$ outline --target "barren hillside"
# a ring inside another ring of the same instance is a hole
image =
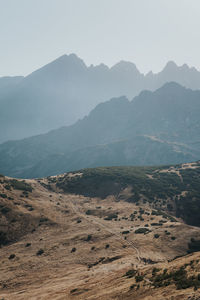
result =
[[[170,212],[165,206],[150,200],[140,193],[136,201],[129,201],[134,198],[133,188],[129,181],[126,186],[123,180],[127,179],[122,171],[121,186],[116,184],[116,173],[112,180],[107,178],[107,184],[103,181],[104,189],[103,191],[98,176],[94,186],[83,186],[83,181],[86,170],[78,173],[71,173],[49,178],[33,180],[15,180],[4,176],[0,177],[0,241],[1,245],[0,254],[0,293],[1,299],[102,299],[117,299],[172,300],[185,299],[197,300],[200,296],[198,289],[200,285],[200,253],[195,251],[200,250],[200,228],[186,224],[181,217],[177,218],[174,208]],[[179,170],[189,170],[192,183],[196,175],[195,170],[199,170],[199,163],[173,167],[148,170],[147,178],[152,181],[158,176],[152,174],[172,174],[181,180]],[[188,191],[181,191],[182,198]],[[94,181],[90,181],[86,184],[94,185]],[[66,186],[71,188],[71,192],[67,191]],[[80,189],[87,189],[84,194]],[[96,195],[91,195],[96,189]],[[76,185],[76,194],[74,189]]]

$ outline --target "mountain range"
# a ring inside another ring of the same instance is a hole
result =
[[[156,74],[150,72],[145,75],[139,72],[135,64],[130,62],[122,61],[110,68],[103,64],[96,66],[92,65],[88,67],[82,60],[74,54],[64,55],[54,61],[25,77],[10,77],[0,78],[0,143],[10,140],[15,140],[39,134],[45,133],[56,128],[70,125],[87,115],[96,105],[113,97],[119,97],[123,95],[130,99],[136,96],[143,90],[149,90],[153,91],[159,88],[168,82],[174,81],[188,88],[195,89],[200,89],[200,72],[193,68],[188,67],[186,64],[180,67],[173,62],[168,62],[164,69],[160,72]]]
[[[70,126],[51,131],[49,133],[28,138],[18,141],[11,141],[0,145],[0,172],[9,176],[31,178],[52,175],[87,167],[106,166],[133,165],[154,165],[173,164],[189,162],[199,160],[200,154],[199,143],[200,145],[200,91],[193,91],[173,82],[166,84],[154,92],[148,91],[143,91],[131,101],[124,97],[114,98],[104,103],[97,105],[88,116]]]

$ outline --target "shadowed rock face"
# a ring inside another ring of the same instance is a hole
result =
[[[150,165],[173,164],[195,161],[199,160],[200,154],[199,144],[200,140],[200,122],[199,118],[200,112],[200,92],[187,89],[175,83],[169,83],[154,92],[148,91],[144,91],[130,102],[126,97],[114,98],[107,102],[99,104],[88,116],[71,126],[52,131],[47,134],[36,136],[19,141],[8,142],[0,145],[0,172],[6,175],[25,178],[47,176],[87,167],[106,166],[133,165]]]
[[[0,125],[1,131],[0,138],[0,142],[12,139],[19,139],[33,135],[44,133],[52,129],[58,128],[65,125],[69,125],[88,114],[97,104],[113,97],[118,97],[125,94],[130,100],[144,89],[155,90],[167,82],[174,81],[189,88],[196,89],[200,88],[200,73],[194,68],[189,68],[186,64],[179,68],[174,62],[169,62],[165,68],[158,74],[153,74],[151,71],[148,75],[141,74],[133,63],[122,61],[110,68],[105,65],[93,66],[87,67],[83,61],[74,54],[69,55],[65,55],[27,76],[28,77],[4,78],[0,79]]]

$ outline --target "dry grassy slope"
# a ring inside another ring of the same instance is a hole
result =
[[[0,249],[0,299],[76,299],[142,299],[149,300],[160,299],[189,299],[189,296],[196,295],[194,299],[198,299],[198,292],[191,288],[183,290],[177,290],[173,282],[167,287],[154,288],[150,280],[152,269],[156,267],[160,269],[161,274],[165,268],[172,270],[178,268],[187,262],[194,261],[193,265],[186,266],[188,273],[196,275],[200,270],[199,261],[200,257],[199,253],[173,260],[177,256],[186,254],[188,243],[192,237],[200,239],[200,228],[185,225],[182,221],[172,222],[160,216],[151,215],[152,210],[148,204],[137,205],[116,200],[115,196],[111,196],[106,199],[90,198],[77,195],[65,194],[58,190],[50,191],[43,184],[48,184],[48,180],[26,180],[25,183],[32,186],[33,190],[25,193],[14,186],[9,189],[11,182],[9,178],[0,177],[0,203],[1,207],[0,232],[7,232],[7,241],[11,241]],[[144,275],[144,279],[138,283],[140,288],[129,289],[135,282],[135,278],[127,278],[124,274],[131,269],[137,270],[137,274]],[[135,234],[135,230],[148,224],[151,231],[147,234]],[[141,209],[143,209],[142,219],[137,217],[131,221],[130,215],[135,212],[136,217]],[[103,219],[109,216],[118,213],[118,221]],[[159,223],[160,220],[168,221],[161,226],[151,226],[152,223]],[[39,249],[45,251],[40,255],[36,255]],[[124,196],[130,192],[126,190],[122,193]],[[175,240],[170,238],[175,236]],[[155,238],[156,233],[159,237]]]

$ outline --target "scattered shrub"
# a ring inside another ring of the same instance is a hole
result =
[[[5,215],[6,214],[10,212],[12,210],[8,207],[5,206],[1,208],[1,213]]]
[[[107,221],[111,220],[119,218],[118,217],[118,215],[116,214],[110,214],[103,219],[105,220],[109,220]]]
[[[154,234],[154,238],[158,239],[159,238],[159,234]]]
[[[92,239],[92,235],[90,233],[85,240],[87,242],[88,242]]]
[[[132,269],[128,270],[124,275],[124,277],[131,278],[135,276],[136,274],[136,270]]]
[[[143,281],[144,276],[140,275],[136,275],[135,278],[136,282],[140,282]]]
[[[5,199],[6,197],[7,199],[7,195],[4,193],[0,193],[0,197]]]
[[[12,254],[9,256],[9,260],[11,260],[15,258],[15,254]]]
[[[151,231],[148,230],[150,229],[144,228],[140,228],[134,231],[136,232],[134,233],[139,234],[145,234]]]
[[[70,292],[71,294],[77,292],[78,290],[76,287],[74,290],[73,288]]]
[[[162,223],[151,223],[151,226],[162,226]]]
[[[128,230],[124,231],[122,231],[122,234],[129,234],[131,232]]]
[[[39,249],[36,254],[38,256],[42,255],[44,252],[44,250],[43,249]]]
[[[7,184],[3,187],[5,187],[5,189],[10,191],[11,190],[11,186]]]
[[[153,277],[156,273],[160,271],[160,269],[159,269],[155,267],[154,267],[152,271],[152,273]]]
[[[130,290],[132,290],[136,288],[138,286],[135,284],[133,284],[130,286]]]
[[[10,181],[11,186],[15,189],[29,192],[32,192],[33,189],[32,186],[24,181],[21,181],[14,179]]]
[[[166,235],[170,235],[171,233],[166,230],[165,233]]]
[[[44,217],[43,217],[41,218],[40,219],[40,223],[43,223],[48,222],[48,218]]]

